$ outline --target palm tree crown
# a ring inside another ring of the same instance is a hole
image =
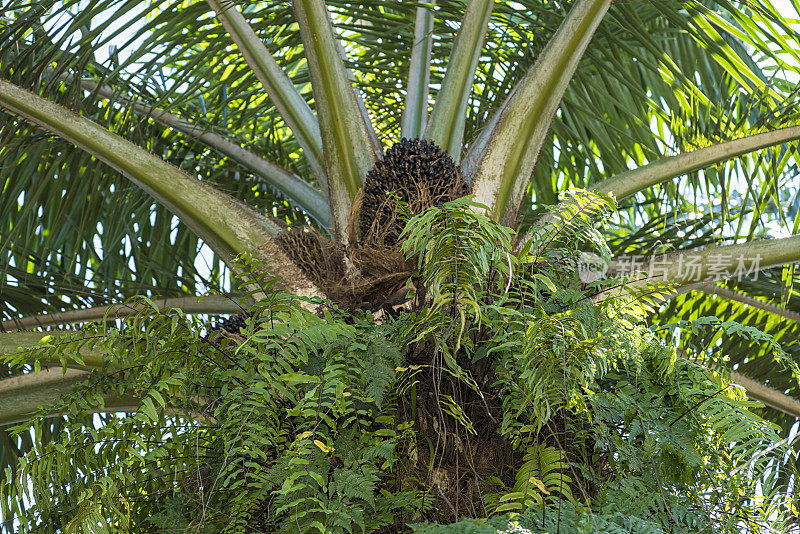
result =
[[[0,0],[0,184],[0,264],[4,281],[0,293],[3,350],[37,341],[22,331],[35,325],[64,326],[103,318],[107,305],[138,294],[199,313],[226,314],[237,309],[224,299],[196,300],[207,289],[230,289],[237,258],[251,256],[295,295],[336,297],[331,280],[337,277],[367,290],[349,299],[379,307],[407,286],[402,260],[371,273],[364,258],[370,218],[361,210],[381,194],[380,167],[401,138],[423,140],[454,164],[435,177],[448,174],[446,201],[471,191],[489,218],[515,230],[519,247],[553,221],[541,216],[543,206],[572,202],[561,194],[576,187],[616,196],[619,206],[607,236],[616,268],[633,256],[654,275],[651,259],[668,251],[671,266],[700,262],[695,276],[672,269],[664,275],[679,289],[657,312],[664,323],[716,315],[768,330],[796,361],[800,304],[792,264],[800,260],[797,95],[800,37],[795,25],[766,0],[739,5],[728,2],[577,0],[573,2],[465,0],[344,2],[339,0],[267,1],[244,5],[228,0],[164,3],[108,0],[97,2]],[[771,418],[787,427],[797,415],[798,384],[787,373],[754,356],[751,341],[723,340],[714,328],[678,342],[683,350],[720,344],[753,396],[772,406]],[[5,367],[1,372],[23,380],[0,394],[0,407],[16,406],[1,423],[15,421],[35,406],[45,388],[29,371]],[[743,257],[756,279],[733,279],[731,273]],[[305,260],[292,243],[318,251]],[[329,262],[317,269],[323,248]]]

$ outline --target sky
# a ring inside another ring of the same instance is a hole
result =
[[[773,4],[781,15],[790,17],[797,16],[797,12],[792,6],[790,0],[773,0]]]

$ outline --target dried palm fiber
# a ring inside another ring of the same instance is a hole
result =
[[[311,227],[288,230],[278,236],[277,242],[290,259],[334,302],[347,309],[353,309],[359,307],[371,307],[372,299],[371,282],[367,282],[359,273],[348,273],[345,262],[344,249],[342,245],[323,236]]]
[[[402,254],[394,248],[390,252],[396,253],[392,256],[391,267],[386,261],[387,256],[377,262],[380,267],[379,274],[349,271],[346,267],[343,246],[321,235],[312,228],[300,228],[282,233],[277,239],[281,247],[290,259],[333,301],[346,308],[374,308],[382,303],[385,298],[384,294],[389,285],[396,285],[397,280],[404,283],[410,274]],[[386,272],[386,268],[394,269],[390,272]]]
[[[336,299],[339,293],[338,288],[345,276],[344,250],[341,245],[321,235],[314,229],[310,227],[303,227],[284,232],[278,236],[277,240],[282,249],[301,270],[307,276],[330,297]]]

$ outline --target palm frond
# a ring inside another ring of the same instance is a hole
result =
[[[209,131],[205,128],[191,123],[181,117],[147,105],[132,97],[126,96],[108,87],[101,86],[89,80],[83,79],[78,82],[83,89],[100,97],[114,101],[175,130],[187,135],[229,158],[254,173],[255,177],[262,179],[271,187],[278,190],[300,208],[313,218],[324,228],[329,229],[332,223],[330,211],[325,195],[298,176],[232,142],[218,134]],[[75,81],[67,78],[67,84]]]
[[[118,171],[166,206],[217,252],[228,260],[242,253],[255,250],[264,243],[264,230],[276,235],[278,230],[270,227],[266,220],[260,221],[255,213],[232,201],[231,197],[222,194],[133,144],[89,120],[66,110],[49,101],[6,82],[0,81],[0,107],[75,144]],[[238,208],[241,216],[239,223],[234,228],[231,221],[225,219],[226,211]]]
[[[516,226],[518,213],[533,170],[548,134],[551,122],[584,52],[610,5],[608,0],[582,0],[575,3],[556,33],[539,55],[536,62],[510,94],[499,110],[500,114],[489,135],[488,145],[477,156],[479,161],[472,189],[478,201],[492,207],[493,217],[511,226]]]
[[[333,32],[326,5],[322,0],[297,0],[293,3],[304,44],[304,51],[308,61],[314,87],[315,105],[320,124],[325,151],[328,188],[337,236],[344,241],[350,209],[352,202],[366,175],[382,151],[372,136],[372,126],[362,114],[358,100],[351,86],[349,76],[341,57],[340,47]]]
[[[680,348],[686,348],[695,352],[713,352],[717,357],[727,360],[726,366],[750,381],[740,381],[745,388],[761,391],[765,387],[777,393],[796,399],[800,396],[800,389],[795,379],[773,361],[770,346],[740,336],[728,336],[713,328],[681,331],[674,339]],[[690,321],[702,317],[723,317],[727,320],[734,321],[746,327],[752,327],[764,332],[773,338],[791,359],[800,362],[800,324],[788,317],[767,309],[763,309],[722,296],[714,295],[695,289],[668,301],[657,313],[656,317],[659,324],[667,324],[679,321]],[[769,419],[782,426],[786,433],[796,420],[793,411],[779,408],[789,403],[780,401],[779,406],[760,398],[770,407],[766,414]],[[768,284],[771,271],[763,271],[757,275],[757,283]],[[792,306],[796,307],[800,298],[794,295]],[[764,387],[758,388],[750,382],[754,382]],[[751,278],[746,283],[753,283]]]
[[[494,4],[493,0],[469,0],[447,64],[447,69],[424,136],[447,151],[454,160],[458,161],[461,154],[468,102],[473,89],[473,83],[476,69],[483,47],[485,35]]]
[[[289,127],[302,148],[312,170],[323,186],[327,186],[325,175],[322,141],[318,122],[307,103],[296,89],[291,81],[269,52],[233,2],[212,0],[207,1],[214,10],[246,60],[255,75],[264,87],[280,115]]]
[[[126,303],[118,303],[109,305],[68,311],[21,317],[0,322],[0,332],[10,332],[19,330],[87,323],[99,321],[109,321],[126,316],[139,310],[142,304],[134,305]],[[215,315],[240,313],[246,310],[242,295],[209,295],[204,297],[152,298],[153,305],[160,307],[179,308],[185,313],[196,314],[210,314]],[[0,354],[9,348],[0,344]],[[4,337],[0,336],[0,342]]]
[[[417,7],[409,69],[400,135],[408,139],[420,138],[426,129],[428,121],[428,103],[431,62],[433,19],[433,14],[421,1],[419,7]],[[434,0],[431,4],[436,4]]]

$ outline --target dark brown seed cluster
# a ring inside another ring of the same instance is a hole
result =
[[[359,227],[362,244],[379,236],[382,243],[388,245],[395,244],[404,225],[404,221],[398,219],[394,206],[387,196],[386,191],[391,191],[397,194],[401,200],[407,203],[413,214],[417,214],[430,206],[439,204],[467,194],[467,187],[460,170],[449,155],[431,141],[403,138],[389,149],[368,174],[365,181],[362,204],[359,215]]]
[[[252,316],[247,311],[239,314],[233,315],[216,325],[212,330],[224,330],[230,333],[239,334],[241,329],[246,328],[246,319]]]

